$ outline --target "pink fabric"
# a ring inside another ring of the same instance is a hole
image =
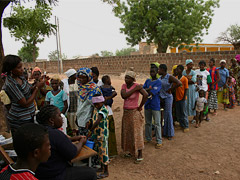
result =
[[[139,93],[140,93],[139,91],[135,91],[131,96],[124,100],[124,104],[123,108],[126,109],[137,109],[138,107]],[[133,89],[138,85],[140,84],[135,83],[132,85],[133,86],[128,89],[126,84],[123,84],[121,89],[123,90],[127,90],[125,91],[128,92]]]
[[[235,78],[232,78],[232,81],[233,85],[236,85],[236,81]]]
[[[96,97],[92,97],[92,101],[93,105],[95,103],[100,103],[105,101],[104,97],[102,96],[94,96]]]
[[[41,74],[42,73],[41,69],[39,67],[35,67],[32,71],[32,75],[34,72],[38,72],[38,70]]]

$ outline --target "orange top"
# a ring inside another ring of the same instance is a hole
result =
[[[182,82],[182,86],[181,86],[177,88],[176,89],[176,101],[179,101],[183,99],[184,95],[185,89],[188,89],[188,79],[184,76],[182,76],[180,80]],[[176,78],[178,78],[177,76]]]

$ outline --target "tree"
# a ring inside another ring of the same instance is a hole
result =
[[[107,57],[114,56],[114,54],[112,52],[105,50],[100,52],[102,57]]]
[[[23,45],[26,47],[31,48],[32,54],[32,60],[35,61],[37,52],[38,49],[36,45],[39,43],[43,42],[45,37],[49,37],[51,34],[55,32],[56,26],[56,25],[49,23],[50,18],[52,14],[51,12],[52,8],[46,4],[40,4],[35,7],[35,9],[29,8],[29,9],[19,5],[18,6],[13,8],[13,12],[10,17],[4,18],[3,25],[9,29],[12,36],[13,36],[18,40],[22,41]]]
[[[31,44],[26,44],[28,45],[24,45],[19,51],[18,49],[18,56],[22,58],[21,59],[24,61],[22,62],[31,62],[33,61],[32,50],[34,47],[33,48]],[[39,55],[39,49],[40,48],[36,47],[36,53],[35,57],[37,58]]]
[[[57,61],[58,59],[58,52],[56,49],[55,51],[51,51],[48,56],[49,60],[52,61]],[[63,52],[61,56],[62,58],[62,60],[66,60],[67,58],[67,57]],[[60,59],[60,56],[59,57]]]
[[[115,52],[116,56],[127,56],[131,55],[131,52],[135,52],[138,51],[134,48],[130,47],[131,48],[124,48],[120,50],[116,50],[116,54]]]
[[[129,44],[133,46],[138,44],[142,40],[146,40],[149,44],[153,42],[158,46],[157,51],[158,53],[165,52],[168,46],[175,47],[181,45],[180,48],[183,48],[183,43],[188,45],[192,43],[197,43],[202,42],[201,37],[206,33],[207,35],[214,13],[214,8],[219,6],[219,0],[143,0],[139,1],[133,0],[126,0],[127,4],[123,1],[120,6],[115,9],[115,15],[120,18],[121,22],[124,27],[120,29],[122,33],[124,33]]]
[[[221,32],[219,37],[217,37],[216,41],[219,42],[231,43],[234,47],[235,51],[236,50],[240,49],[240,26],[237,25],[239,24],[234,24],[236,25],[230,25],[230,27],[228,27],[226,31],[222,32]]]

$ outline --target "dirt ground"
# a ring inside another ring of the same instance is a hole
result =
[[[234,109],[229,109],[226,113],[220,104],[217,116],[210,115],[211,120],[208,122],[204,121],[201,127],[197,129],[190,123],[190,130],[188,133],[184,133],[180,130],[176,130],[175,137],[171,140],[163,139],[163,147],[160,149],[155,149],[154,145],[154,141],[150,144],[145,144],[145,148],[143,152],[144,161],[140,164],[134,164],[134,159],[127,159],[122,157],[121,143],[121,122],[123,101],[120,96],[120,92],[121,86],[124,82],[123,77],[112,77],[112,84],[115,88],[118,94],[114,101],[113,107],[118,148],[120,155],[113,159],[110,164],[109,169],[110,175],[108,180],[118,179],[131,180],[143,179],[176,180],[174,179],[184,180],[188,179],[195,180],[221,180],[240,180],[240,133],[239,118],[240,110],[239,106]],[[137,83],[144,83],[145,78],[137,79]]]

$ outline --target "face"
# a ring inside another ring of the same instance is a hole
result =
[[[69,80],[70,84],[74,84],[76,79],[76,74],[75,74],[71,76],[70,75]]]
[[[182,74],[182,72],[181,68],[177,67],[179,68],[176,68],[177,74],[180,75]]]
[[[161,75],[162,75],[166,72],[161,68],[158,69],[158,74]]]
[[[80,81],[81,84],[83,85],[87,83],[88,83],[88,77],[83,75],[79,75],[77,78],[79,82]]]
[[[92,73],[94,83],[95,82],[99,81],[98,80],[98,76],[94,73]]]
[[[22,76],[24,71],[22,62],[18,63],[18,65],[12,70],[12,74],[16,76]]]
[[[200,70],[204,70],[205,69],[205,65],[204,64],[200,64],[199,66]]]
[[[188,64],[187,65],[187,69],[191,70],[193,67],[193,63],[192,62]]]
[[[209,65],[210,67],[214,66],[214,62],[213,61],[209,61]]]
[[[42,146],[39,148],[38,148],[36,152],[38,160],[40,161],[38,162],[46,162],[50,156],[51,154],[51,147],[49,139],[49,136],[46,134],[44,138],[44,140]]]
[[[153,78],[155,78],[157,74],[157,72],[156,68],[150,68],[150,76]]]
[[[204,92],[202,91],[200,91],[199,94],[200,97],[204,97]]]
[[[55,128],[59,128],[62,127],[63,121],[62,116],[61,118],[61,113],[59,109],[56,110],[56,115],[55,113],[54,117],[51,118],[51,120],[53,124],[53,125]]]
[[[99,108],[100,110],[103,105],[103,102],[99,103],[94,103],[95,108],[99,110]]]
[[[220,64],[221,68],[225,68],[226,64],[226,63],[223,62]]]
[[[132,84],[134,81],[135,80],[131,77],[127,75],[125,77],[125,83],[128,85]]]
[[[39,80],[41,76],[41,73],[39,71],[35,71],[33,74],[33,78],[36,80]]]
[[[58,90],[59,86],[59,81],[57,80],[51,80],[51,87],[52,87],[54,91]]]

